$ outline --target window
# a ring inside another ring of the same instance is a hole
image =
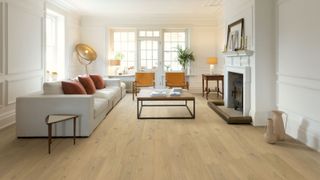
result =
[[[121,55],[123,59],[121,61],[121,69],[127,70],[128,69],[135,69],[136,67],[136,43],[135,32],[119,32],[115,31],[113,34],[113,50],[114,56],[118,56],[119,54]]]
[[[65,34],[64,17],[61,15],[53,11],[49,10],[47,10],[46,15],[46,73],[46,81],[55,81],[59,79],[63,79],[65,76],[65,64],[64,43],[65,45],[64,38]]]
[[[146,31],[143,30],[139,31],[139,37],[160,37],[160,31]]]
[[[183,49],[186,48],[186,32],[182,31],[183,32],[164,32],[164,70],[167,71],[176,71],[181,70],[182,66],[179,63],[177,59],[177,48],[179,47]]]
[[[123,58],[121,61],[121,67],[116,70],[119,73],[133,73],[137,70],[153,70],[161,72],[166,71],[180,71],[182,68],[177,59],[177,47],[186,48],[187,46],[187,33],[185,29],[177,30],[148,29],[134,30],[126,29],[121,29],[117,30],[111,30],[111,41],[110,45],[111,49],[111,59],[116,57],[119,53]],[[111,66],[109,70],[112,68]]]

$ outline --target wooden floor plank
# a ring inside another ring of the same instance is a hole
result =
[[[127,95],[110,113],[89,138],[78,138],[74,147],[70,138],[54,139],[52,146],[52,155],[47,154],[47,138],[31,139],[16,139],[14,125],[0,131],[0,179],[43,179],[48,180],[55,179],[72,179],[149,180],[210,180],[215,179],[219,180],[240,179],[291,179],[320,179],[320,154],[300,143],[290,138],[283,142],[272,145],[265,143],[263,138],[264,128],[258,128],[248,125],[228,125],[207,106],[207,101],[200,96],[196,95],[196,119],[192,120],[136,120],[136,101],[132,101],[131,96]],[[153,112],[157,115],[185,113],[181,110],[149,109],[144,112],[150,116]]]

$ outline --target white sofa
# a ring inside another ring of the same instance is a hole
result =
[[[106,84],[106,88],[97,91],[94,95],[67,95],[59,93],[60,89],[62,93],[61,82],[58,91],[50,94],[41,92],[26,96],[17,98],[16,105],[16,127],[17,137],[47,137],[48,131],[45,119],[49,114],[76,114],[80,116],[77,122],[76,130],[77,136],[84,137],[88,137],[106,116],[115,105],[119,102],[121,98],[125,96],[125,85],[118,80],[114,79],[104,79]],[[73,135],[73,125],[72,121],[67,121],[58,123],[53,126],[53,136],[64,137]]]

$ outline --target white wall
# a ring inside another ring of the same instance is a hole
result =
[[[50,3],[45,4],[45,0],[5,0],[0,0],[0,50],[1,54],[0,59],[0,129],[12,124],[15,122],[15,103],[16,97],[26,95],[30,93],[42,90],[42,84],[44,80],[45,50],[45,23],[44,14],[46,5],[47,6],[66,16],[66,64],[68,68],[67,76],[72,77],[80,72],[78,66],[79,66],[73,55],[74,46],[80,39],[80,24],[79,17],[69,12]]]
[[[319,109],[320,105],[320,85],[319,70],[320,64],[319,57],[320,45],[319,47],[320,38],[319,34],[320,30],[320,23],[317,19],[320,15],[319,6],[320,8],[320,1],[316,0],[279,0],[277,4],[277,13],[278,53],[277,57],[278,61],[278,83],[277,81],[278,95],[277,99],[279,109],[287,113],[288,117],[286,130],[289,135],[305,143],[311,147],[320,150],[320,113]]]
[[[190,77],[190,91],[201,93],[201,74],[205,73],[209,73],[209,66],[207,63],[207,58],[211,56],[218,56],[217,52],[222,50],[223,48],[218,47],[217,42],[220,39],[218,31],[221,35],[221,26],[218,26],[214,20],[210,21],[210,18],[206,19],[198,19],[192,18],[188,19],[185,17],[153,17],[149,18],[143,17],[117,17],[113,18],[103,17],[92,17],[86,16],[81,18],[81,42],[86,43],[94,47],[98,54],[98,59],[90,67],[92,72],[107,75],[107,65],[109,34],[107,29],[114,28],[121,28],[125,27],[130,28],[183,28],[188,28],[190,31],[190,40],[191,50],[194,51],[196,60],[192,63],[191,74],[195,76]],[[221,61],[215,70],[218,72],[223,72],[223,61]]]
[[[0,58],[0,129],[14,123],[15,105],[16,97],[41,90],[42,86],[44,70],[43,71],[44,63],[44,16],[43,12],[44,8],[44,0],[27,0],[23,1],[15,0],[0,0],[0,14],[1,18],[0,25],[0,49],[1,53]]]
[[[107,34],[106,27],[104,26],[83,26],[82,24],[81,29],[81,43],[87,44],[93,48],[96,52],[97,54],[97,58],[93,63],[88,66],[89,73],[94,74],[108,75],[107,74],[106,68],[107,66],[107,55],[106,57],[107,52],[107,48],[106,44],[107,40]]]

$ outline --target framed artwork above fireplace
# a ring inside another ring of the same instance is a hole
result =
[[[226,51],[235,51],[239,50],[243,48],[244,42],[245,40],[243,39],[245,35],[244,32],[244,20],[243,18],[239,20],[229,25],[228,24],[227,38],[226,47]]]

